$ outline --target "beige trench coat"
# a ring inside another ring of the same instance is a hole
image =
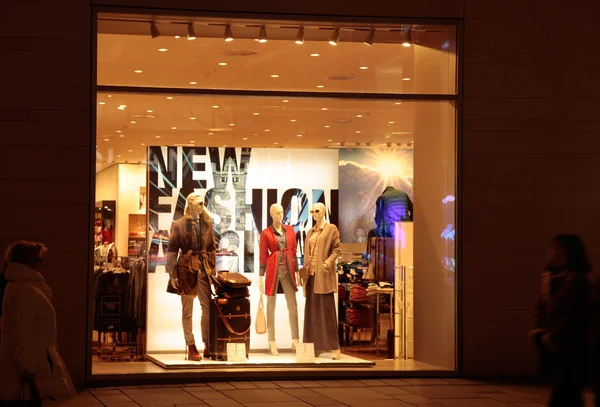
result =
[[[336,226],[332,224],[326,224],[317,239],[315,248],[316,252],[318,269],[314,271],[314,294],[327,294],[337,292],[337,277],[336,262],[340,254],[340,235]],[[304,264],[308,266],[310,263],[309,253],[311,252],[310,243],[310,236],[317,230],[313,228],[307,233],[306,242],[306,246],[304,252]]]

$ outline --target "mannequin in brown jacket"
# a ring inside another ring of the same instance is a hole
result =
[[[209,336],[211,288],[208,274],[214,273],[216,258],[216,246],[214,232],[211,218],[204,209],[204,195],[196,193],[190,193],[186,199],[186,207],[184,215],[172,224],[169,240],[167,259],[167,271],[171,277],[166,291],[181,295],[182,309],[182,323],[186,344],[188,348],[188,359],[198,361],[202,359],[197,349],[192,329],[192,318],[194,297],[199,299],[202,310],[201,324],[202,338],[204,345],[204,356],[207,357]],[[186,254],[191,251],[198,256],[197,284],[193,297],[181,292],[177,272],[178,257]]]
[[[315,355],[330,351],[334,360],[340,359],[340,354],[337,317],[336,312],[334,294],[337,290],[337,282],[336,261],[340,254],[340,236],[337,227],[326,222],[325,217],[326,206],[321,203],[315,203],[310,212],[314,220],[314,227],[309,230],[307,234],[304,255],[304,266],[309,268],[309,278],[303,283],[306,297],[303,342],[308,343],[314,343],[315,349]]]

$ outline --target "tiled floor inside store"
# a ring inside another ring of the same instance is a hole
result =
[[[385,407],[435,406],[462,407],[499,407],[506,406],[529,407],[544,407],[547,399],[547,390],[539,386],[482,382],[459,379],[408,379],[297,381],[222,382],[174,385],[165,385],[113,387],[91,389],[81,393],[74,399],[62,404],[62,406],[111,407],[160,406],[195,407],[205,406],[218,407],[305,407],[314,406]],[[586,406],[592,406],[592,395],[586,395]]]

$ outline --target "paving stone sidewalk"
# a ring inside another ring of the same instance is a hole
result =
[[[60,406],[111,407],[201,407],[275,407],[279,406],[292,407],[328,406],[333,407],[406,407],[417,406],[434,407],[438,406],[461,407],[545,407],[549,391],[541,386],[501,384],[457,379],[406,379],[350,380],[225,382],[203,383],[191,384],[112,387],[89,389]],[[592,406],[593,396],[586,394],[586,406]]]

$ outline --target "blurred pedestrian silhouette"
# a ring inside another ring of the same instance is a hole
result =
[[[5,275],[7,282],[3,297],[0,337],[0,400],[6,401],[19,400],[22,386],[27,387],[25,398],[30,398],[36,388],[42,400],[74,395],[75,391],[68,372],[56,348],[56,320],[50,287],[46,284],[42,272],[44,264],[44,254],[47,250],[43,244],[19,240],[8,247],[5,258]]]
[[[536,309],[534,327],[530,332],[530,338],[537,347],[540,355],[540,373],[551,380],[552,388],[549,404],[550,407],[576,407],[583,406],[583,391],[588,379],[590,331],[592,312],[592,286],[586,275],[592,267],[582,240],[579,236],[571,234],[561,234],[552,239],[547,254],[546,266],[542,276],[542,286]]]

